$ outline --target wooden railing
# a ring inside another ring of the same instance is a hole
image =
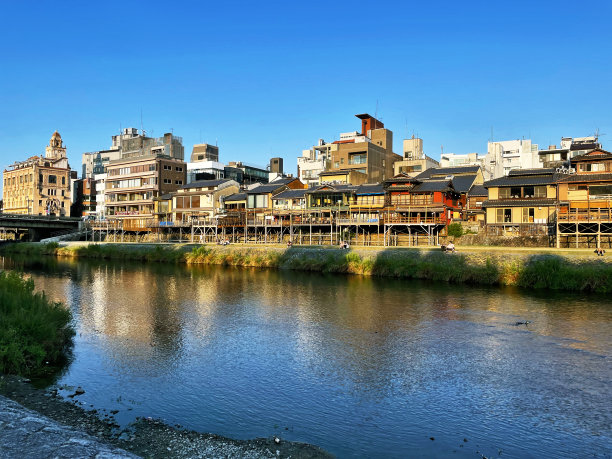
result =
[[[587,201],[571,201],[568,207],[562,207],[558,209],[557,216],[558,222],[612,222],[612,200],[598,201],[591,200]]]

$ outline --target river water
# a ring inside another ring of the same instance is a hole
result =
[[[98,409],[118,409],[117,419],[124,426],[139,416],[152,416],[196,430],[241,439],[273,436],[315,444],[340,457],[612,457],[612,302],[605,296],[488,288],[349,276],[248,269],[60,260],[48,258],[41,260],[2,260],[5,269],[23,269],[50,298],[65,302],[74,312],[77,330],[73,361],[54,384],[85,388],[81,401]]]

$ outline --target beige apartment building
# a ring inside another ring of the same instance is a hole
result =
[[[368,183],[376,183],[392,177],[394,173],[393,165],[397,161],[402,160],[401,156],[393,153],[393,132],[384,128],[384,124],[375,118],[367,114],[360,114],[355,116],[363,122],[361,132],[342,133],[339,140],[334,142],[329,150],[330,158],[329,172],[352,170],[366,174]]]
[[[24,161],[15,163],[3,172],[3,201],[5,213],[22,214],[69,216],[71,203],[70,184],[70,168],[66,155],[66,148],[59,133],[55,130],[43,156],[33,156]]]
[[[413,177],[431,168],[438,167],[439,163],[435,160],[424,154],[423,149],[423,140],[414,136],[410,139],[403,139],[403,159],[399,160],[394,163],[394,176],[403,173]]]
[[[113,161],[107,165],[107,176],[104,194],[107,219],[121,223],[124,229],[132,229],[145,228],[147,221],[154,218],[154,199],[176,190],[185,184],[186,178],[186,165],[184,161],[164,156],[155,156],[150,155],[127,159]]]

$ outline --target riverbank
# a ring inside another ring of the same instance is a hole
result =
[[[55,440],[61,440],[65,437],[77,439],[68,447],[82,451],[87,441],[87,447],[100,449],[102,453],[110,449],[115,455],[124,450],[141,457],[178,459],[189,458],[235,457],[252,458],[327,458],[332,457],[320,448],[302,443],[285,441],[281,438],[278,443],[272,438],[263,438],[251,440],[234,440],[212,434],[206,434],[166,425],[162,421],[149,418],[142,418],[122,429],[117,425],[113,412],[98,411],[79,401],[79,395],[75,396],[68,401],[61,396],[62,389],[69,393],[69,388],[36,389],[28,380],[11,376],[2,376],[0,380],[0,395],[5,397],[56,422],[52,423],[36,415],[26,418],[26,426],[15,426],[21,428],[20,435],[27,437],[32,456],[24,455],[22,449],[20,457],[49,457],[48,451]],[[32,443],[33,437],[28,435],[27,428],[36,427],[31,433],[38,432],[42,422],[54,428],[53,438],[38,438],[39,449]],[[11,404],[10,409],[25,416],[23,408]],[[83,454],[65,454],[61,457],[91,457]],[[8,433],[3,435],[0,444],[11,439]],[[0,397],[0,425],[2,425],[2,402]],[[12,422],[19,422],[18,418],[13,417]],[[119,455],[111,457],[123,457]]]
[[[63,304],[51,302],[43,293],[34,293],[34,284],[31,279],[24,279],[16,272],[0,272],[0,374],[7,373],[28,376],[51,372],[65,361],[70,350],[74,330],[71,324],[72,314]]]
[[[9,255],[50,255],[62,257],[129,260],[171,263],[205,264],[297,270],[330,273],[341,273],[394,278],[409,278],[484,285],[515,286],[529,288],[607,293],[612,292],[612,264],[607,257],[596,257],[591,250],[571,250],[478,247],[460,248],[458,253],[446,254],[435,248],[374,248],[362,247],[345,250],[329,247],[244,246],[240,245],[220,246],[185,244],[120,244],[108,243],[98,244],[84,243],[48,244],[24,243],[3,247],[0,254]]]

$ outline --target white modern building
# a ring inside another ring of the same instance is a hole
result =
[[[319,174],[324,171],[329,167],[331,155],[331,149],[335,147],[335,144],[326,144],[323,139],[319,139],[318,145],[314,146],[308,150],[303,150],[302,156],[297,158],[297,164],[298,178],[305,184],[312,186],[320,184]],[[341,137],[347,134],[341,134]]]
[[[598,137],[594,136],[587,137],[579,137],[575,138],[569,137],[562,137],[559,149],[556,145],[549,145],[548,149],[539,151],[539,160],[543,167],[558,167],[569,166],[569,160],[574,157],[602,147],[598,141]]]
[[[531,139],[525,139],[521,140],[516,140],[488,142],[487,154],[485,160],[485,169],[488,169],[491,175],[491,179],[509,175],[510,170],[519,169],[523,169],[542,168],[543,166],[539,159],[538,150],[538,144],[532,144]]]
[[[480,166],[482,170],[484,179],[485,181],[490,179],[492,175],[486,164],[486,157],[482,156],[477,153],[458,154],[452,153],[442,153],[440,160],[440,167],[443,168],[476,165]]]

